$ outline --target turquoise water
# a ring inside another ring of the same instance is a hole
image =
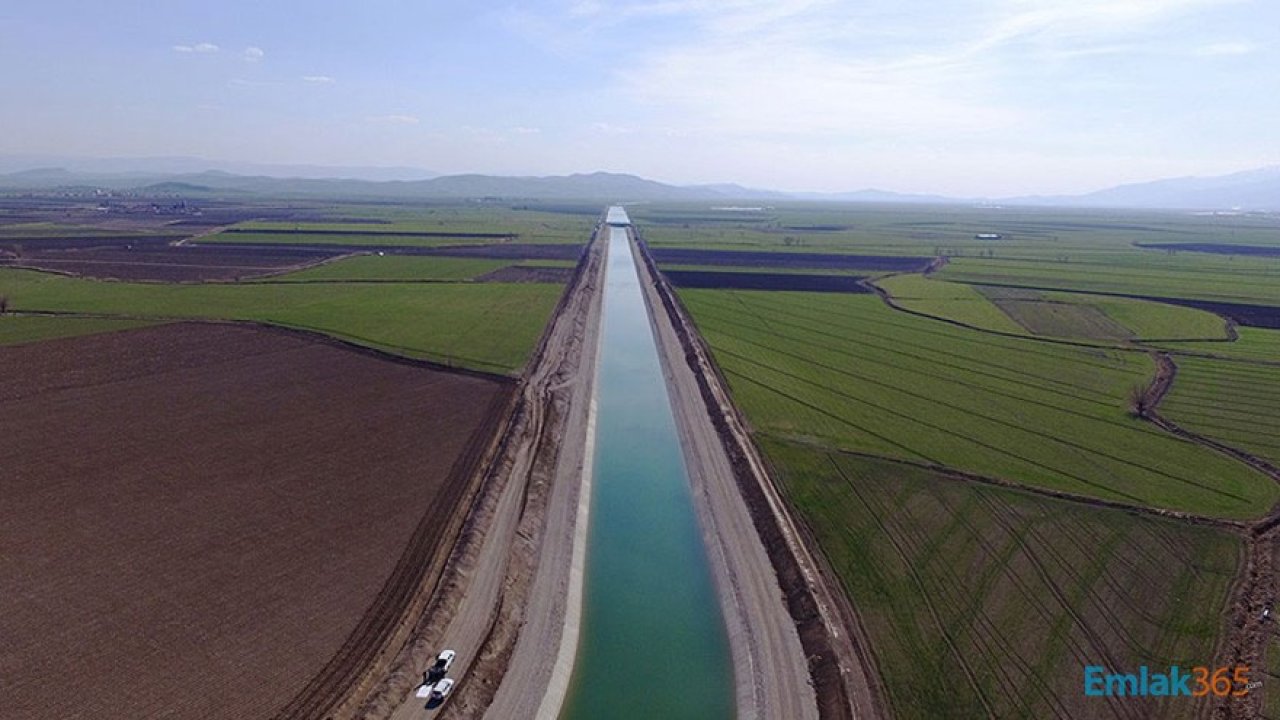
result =
[[[733,674],[724,624],[693,505],[678,436],[626,231],[611,227],[603,311],[594,478],[580,640],[573,676],[561,720],[580,720],[645,718],[714,720],[734,717]]]

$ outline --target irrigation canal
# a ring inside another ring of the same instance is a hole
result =
[[[598,369],[596,434],[581,632],[570,686],[560,720],[652,718],[714,720],[734,717],[734,679],[726,631],[695,510],[673,413],[630,242],[625,211],[611,207]]]

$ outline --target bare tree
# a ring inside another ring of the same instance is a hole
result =
[[[1152,387],[1151,382],[1146,384],[1136,384],[1132,386],[1129,392],[1129,408],[1130,412],[1134,417],[1141,418],[1147,418],[1152,409],[1150,399]]]
[[[9,299],[7,295],[0,295],[0,315],[5,314],[8,310],[9,303]]]

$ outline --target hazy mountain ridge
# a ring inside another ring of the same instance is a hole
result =
[[[1125,184],[1077,196],[1033,196],[1010,199],[1010,203],[1060,206],[1186,209],[1195,210],[1280,210],[1280,167],[1273,166],[1219,176],[1170,178],[1146,182]]]
[[[341,197],[403,199],[424,198],[585,199],[592,198],[616,201],[801,200],[882,203],[955,204],[991,203],[1022,206],[1148,208],[1199,210],[1280,210],[1280,167],[1270,167],[1213,177],[1182,177],[1122,185],[1081,195],[1001,198],[959,198],[930,194],[911,194],[872,189],[837,193],[789,192],[749,188],[734,184],[678,186],[626,174],[602,172],[541,177],[464,174],[407,180],[241,174],[219,169],[176,173],[139,169],[197,162],[189,158],[151,158],[129,166],[125,160],[93,160],[67,167],[29,167],[0,176],[0,189],[12,191],[98,188],[123,192],[205,195],[256,193],[300,197],[331,198]],[[291,169],[303,169],[315,174],[353,172],[396,174],[427,173],[409,168],[327,168],[320,166],[256,166],[286,173]],[[82,170],[88,166],[122,169],[117,172]],[[0,169],[13,165],[0,156]]]
[[[79,176],[110,178],[132,177],[139,178],[152,178],[163,176],[204,174],[211,171],[243,176],[266,176],[278,178],[319,179],[348,179],[374,182],[423,180],[438,177],[439,173],[420,168],[408,167],[362,166],[329,166],[325,165],[211,161],[203,158],[182,156],[131,158],[83,158],[53,155],[0,155],[0,175],[22,172],[36,174],[59,170]]]

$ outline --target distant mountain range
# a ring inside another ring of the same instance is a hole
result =
[[[1185,177],[1122,185],[1079,196],[1035,197],[1019,199],[1021,202],[1071,206],[1190,209],[1195,210],[1263,210],[1280,211],[1280,166],[1259,169],[1212,177]]]
[[[999,198],[962,198],[921,194],[904,194],[871,189],[840,193],[790,193],[725,184],[679,186],[657,182],[632,175],[602,172],[544,177],[512,177],[471,174],[440,176],[415,168],[374,168],[234,163],[217,164],[192,158],[108,159],[81,160],[30,156],[0,156],[0,186],[0,190],[102,189],[200,198],[258,195],[305,198],[486,198],[554,200],[665,201],[713,201],[746,200],[760,202],[798,200],[881,203],[948,204],[991,204],[1029,206],[1142,208],[1158,209],[1280,211],[1280,166],[1213,177],[1189,177],[1123,185],[1082,195]],[[60,164],[39,166],[41,160],[57,160]]]
[[[77,176],[115,178],[125,177],[152,178],[159,176],[190,175],[213,171],[245,176],[266,176],[280,178],[326,179],[350,179],[376,182],[389,181],[412,181],[438,177],[439,173],[411,167],[333,166],[298,164],[276,164],[214,161],[193,157],[105,158],[84,158],[50,155],[0,155],[0,174],[20,172],[51,172],[57,170],[65,170]]]

